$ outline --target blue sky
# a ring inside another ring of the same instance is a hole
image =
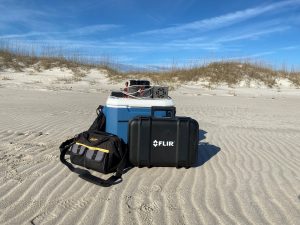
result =
[[[57,0],[48,1],[36,0],[0,0],[0,40],[8,41],[27,47],[33,46],[38,49],[45,48],[52,46],[65,52],[75,52],[81,55],[96,59],[100,57],[108,57],[121,63],[136,65],[151,65],[188,64],[208,62],[212,60],[227,59],[250,59],[256,61],[263,61],[279,67],[283,65],[300,69],[300,0],[270,1],[247,0],[243,1],[230,0],[226,1],[168,0],[68,0],[61,1]]]

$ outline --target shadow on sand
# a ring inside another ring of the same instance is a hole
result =
[[[198,158],[196,164],[195,163],[194,167],[202,166],[204,164],[214,156],[221,150],[220,148],[214,145],[212,145],[207,142],[202,142],[206,137],[205,135],[207,132],[203,130],[199,130],[199,135],[198,154]]]

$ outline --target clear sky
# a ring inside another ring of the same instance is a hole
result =
[[[211,0],[202,1],[198,0],[82,0],[0,0],[0,39],[9,40],[22,45],[34,44],[36,46],[58,46],[65,51],[75,51],[84,56],[96,57],[106,55],[121,63],[137,65],[161,65],[173,63],[187,64],[220,59],[246,59],[261,60],[280,67],[282,64],[300,69],[300,0],[271,1],[267,0],[246,0],[242,1],[234,0],[221,1]]]

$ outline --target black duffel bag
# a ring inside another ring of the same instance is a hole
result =
[[[67,140],[61,144],[60,149],[61,153],[60,158],[61,162],[67,166],[70,170],[79,174],[83,178],[103,186],[109,186],[116,183],[121,180],[122,174],[128,160],[127,153],[127,148],[125,144],[117,136],[101,131],[92,130],[88,130],[77,135],[74,138]],[[111,177],[107,180],[103,180],[92,175],[88,171],[77,168],[74,167],[71,163],[93,170],[94,170],[105,174],[115,172],[117,173]],[[67,153],[70,155],[71,164],[64,158]]]

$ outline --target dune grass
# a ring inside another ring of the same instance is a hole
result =
[[[230,86],[237,85],[239,82],[244,81],[249,84],[252,80],[265,85],[271,88],[277,85],[277,79],[284,78],[289,79],[296,87],[300,87],[300,71],[288,71],[285,69],[278,70],[260,62],[238,61],[220,61],[208,63],[203,65],[199,65],[187,67],[180,67],[174,66],[168,70],[158,71],[145,70],[139,71],[124,72],[112,67],[112,63],[106,60],[92,61],[78,55],[68,56],[61,54],[56,54],[52,51],[39,55],[34,54],[33,51],[25,51],[18,49],[6,48],[0,45],[0,70],[11,69],[18,71],[22,71],[30,67],[37,71],[41,71],[54,68],[66,68],[72,70],[78,82],[91,69],[107,70],[108,77],[113,81],[118,81],[130,79],[148,79],[157,84],[181,84],[197,80],[207,81],[211,85],[226,84]]]
[[[277,70],[267,65],[257,62],[229,61],[219,61],[210,63],[204,65],[194,66],[187,68],[181,68],[175,67],[169,70],[160,72],[142,71],[135,71],[128,73],[120,73],[114,74],[110,77],[114,80],[125,79],[123,78],[129,79],[133,78],[138,79],[148,78],[157,83],[183,83],[202,80],[203,81],[207,81],[211,85],[215,85],[226,84],[230,86],[237,85],[239,82],[244,81],[249,84],[251,81],[255,81],[265,85],[271,88],[277,84],[277,80],[283,78],[289,79],[295,86],[300,87],[300,72],[290,72],[286,70]]]

